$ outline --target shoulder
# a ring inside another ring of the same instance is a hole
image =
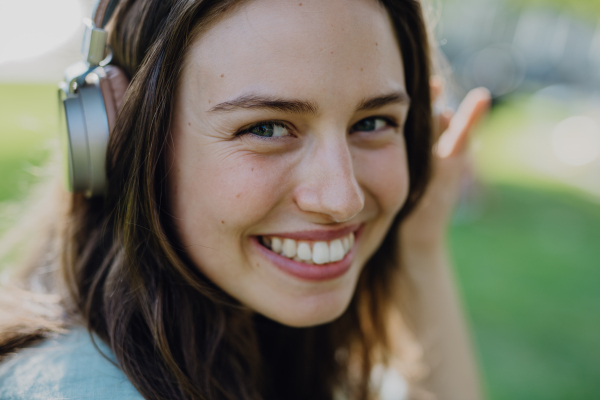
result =
[[[0,364],[0,399],[5,400],[66,399],[121,400],[143,400],[143,398],[120,369],[114,363],[114,356],[108,347],[99,339],[92,340],[88,332],[82,328],[75,328],[65,335],[61,335],[47,340],[36,346],[21,350]]]

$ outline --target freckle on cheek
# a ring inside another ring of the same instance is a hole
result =
[[[242,194],[243,193],[240,193],[236,195],[236,198],[240,198]]]
[[[224,224],[225,224],[225,221],[222,220],[221,223]]]
[[[221,74],[221,78],[225,77],[224,76],[224,74]]]

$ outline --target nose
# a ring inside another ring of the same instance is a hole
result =
[[[308,212],[324,215],[334,222],[344,222],[350,220],[363,209],[365,199],[363,191],[356,180],[349,146],[344,134],[343,138],[339,137],[320,141],[311,152],[311,156],[304,159],[300,182],[296,187],[294,193],[295,202],[301,210]]]

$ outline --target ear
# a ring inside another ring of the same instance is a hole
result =
[[[100,78],[100,88],[103,97],[108,120],[109,130],[111,133],[115,124],[118,113],[121,107],[126,90],[129,85],[129,80],[124,72],[119,67],[109,65],[104,67],[105,77]]]

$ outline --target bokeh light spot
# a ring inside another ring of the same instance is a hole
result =
[[[583,116],[575,116],[564,120],[555,127],[552,138],[552,143],[555,154],[560,161],[571,166],[581,166],[589,163],[597,159],[600,154],[600,128],[596,122],[591,118]]]

